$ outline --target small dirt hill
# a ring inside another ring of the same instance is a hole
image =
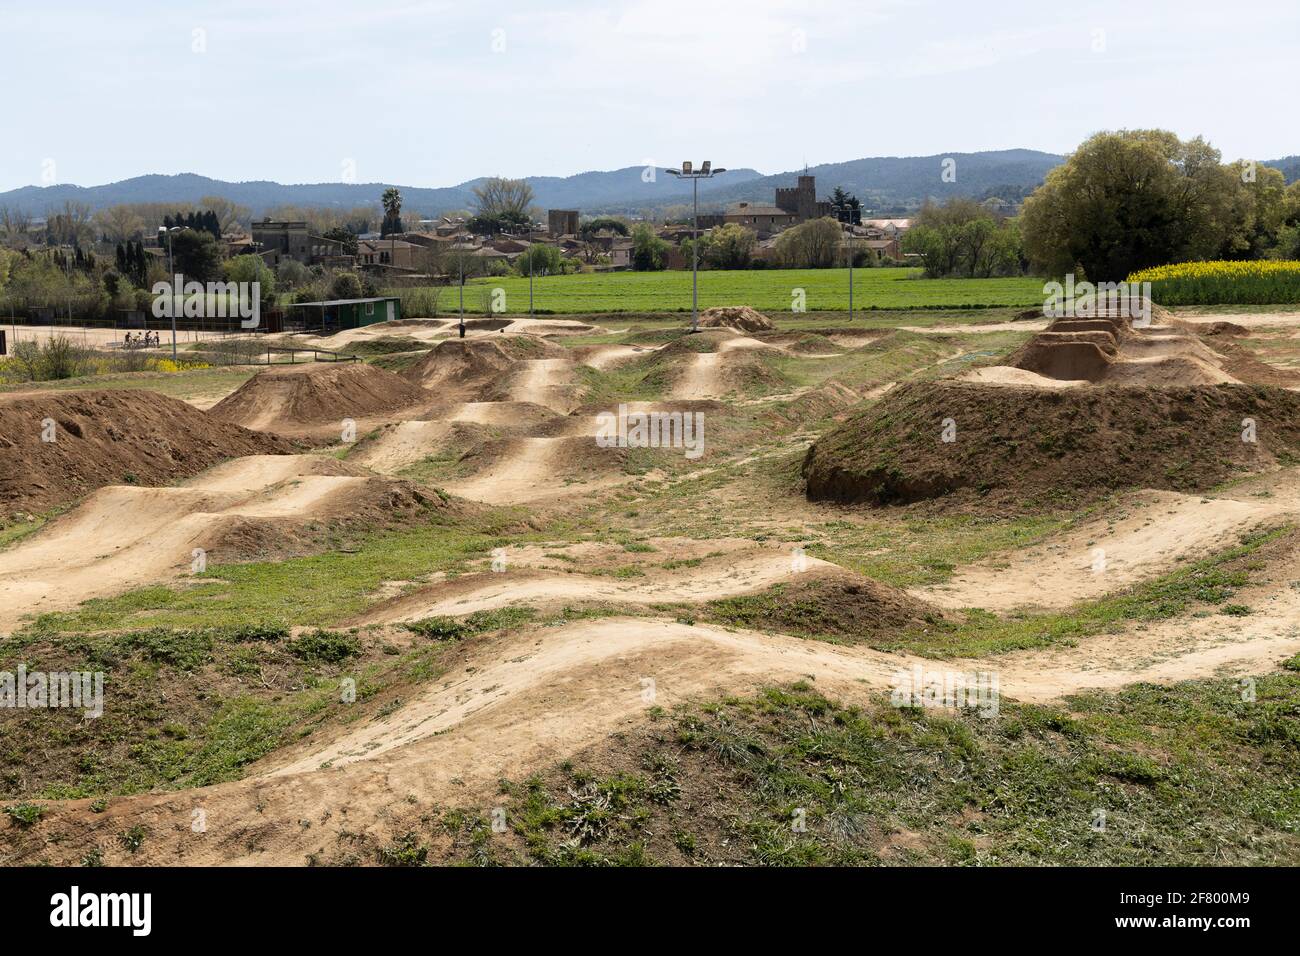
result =
[[[1212,348],[1179,326],[1134,328],[1128,320],[1102,317],[1084,320],[1063,319],[1053,322],[1046,330],[1035,335],[1007,359],[1007,366],[1060,382],[1131,385],[1170,386],[1212,385],[1232,383],[1283,384],[1269,368],[1243,352],[1229,359],[1225,348],[1236,348],[1231,342]]]
[[[219,419],[178,400],[148,390],[116,389],[112,390],[27,392],[0,396],[0,515],[9,516],[16,512],[40,512],[71,501],[99,487],[111,484],[163,485],[196,474],[225,459],[250,455],[291,453],[293,446],[284,439],[255,432]],[[45,420],[53,421],[53,442],[42,441]]]
[[[839,643],[856,644],[872,640],[879,643],[886,634],[911,630],[929,631],[945,628],[950,624],[943,610],[896,587],[841,569],[810,569],[762,592],[714,600],[704,607],[704,616],[725,625],[833,640]]]
[[[880,504],[906,503],[958,493],[1004,506],[1057,500],[1075,503],[1118,489],[1139,487],[1191,491],[1203,490],[1238,472],[1265,469],[1300,453],[1300,393],[1271,387],[1245,385],[1024,389],[948,380],[899,386],[876,403],[857,412],[811,447],[802,466],[809,499]],[[1243,441],[1244,419],[1255,421],[1256,442]],[[942,441],[945,423],[951,420],[953,442]]]
[[[431,404],[435,397],[401,376],[363,363],[314,363],[270,368],[256,375],[210,410],[213,416],[257,430],[293,433],[316,426],[336,424],[346,418],[363,418]]]
[[[733,307],[715,307],[704,310],[699,316],[699,327],[704,328],[729,328],[748,333],[774,330],[775,326],[765,315],[747,306],[737,306]]]
[[[521,360],[565,357],[567,353],[563,348],[536,336],[522,335],[500,335],[488,338],[451,339],[440,342],[428,354],[401,374],[407,381],[436,392],[442,397],[458,397],[465,401],[474,397],[485,388],[499,383],[504,375],[514,369]]]
[[[717,399],[728,395],[784,387],[789,384],[764,360],[763,349],[727,347],[729,343],[745,338],[729,329],[712,329],[695,334],[683,335],[640,360],[646,371],[641,383],[669,397],[680,399]]]

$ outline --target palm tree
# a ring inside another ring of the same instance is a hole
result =
[[[400,191],[395,187],[389,187],[384,192],[381,199],[385,212],[384,222],[381,228],[381,235],[387,235],[391,233],[402,231],[400,216],[402,201]]]

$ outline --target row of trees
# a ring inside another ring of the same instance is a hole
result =
[[[19,248],[37,244],[90,246],[97,242],[116,244],[141,240],[160,223],[206,229],[217,237],[236,228],[250,217],[249,210],[220,196],[202,197],[194,210],[178,212],[173,203],[139,203],[121,204],[96,211],[87,203],[65,201],[62,207],[47,214],[44,235],[37,235],[31,214],[14,207],[0,207],[0,243]]]
[[[1025,202],[1020,224],[1026,253],[1033,269],[1046,275],[1079,274],[1093,281],[1122,281],[1133,271],[1162,264],[1211,259],[1300,258],[1300,182],[1287,187],[1280,171],[1244,161],[1223,164],[1220,153],[1199,137],[1184,142],[1170,131],[1137,130],[1097,134],[1082,144],[1062,166],[1050,171],[1043,185]]]
[[[1023,273],[1026,264],[1019,227],[1014,220],[996,216],[981,204],[969,199],[954,199],[942,205],[927,204],[916,217],[911,229],[903,236],[903,251],[920,255],[927,277],[985,278]]]

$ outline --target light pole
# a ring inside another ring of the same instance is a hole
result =
[[[462,340],[465,336],[464,301],[464,264],[465,250],[461,249],[457,253],[459,277],[459,336]]]
[[[854,198],[841,203],[832,203],[831,208],[836,212],[838,221],[849,224],[849,238],[846,244],[848,248],[848,277],[849,281],[848,314],[849,322],[853,320],[854,306],[854,245],[855,235],[853,231],[854,221],[854,214],[860,206]]]
[[[176,313],[178,296],[183,296],[183,290],[173,288],[171,307],[169,311],[171,315],[172,349],[172,357],[174,363],[177,359],[177,336]],[[171,233],[182,227],[171,227],[159,226],[159,233],[166,235],[168,251],[169,276],[173,283],[175,278],[172,250],[172,240]]]
[[[725,168],[711,169],[711,161],[705,160],[699,170],[694,170],[691,161],[684,161],[680,169],[668,168],[665,172],[678,178],[691,179],[693,186],[692,270],[693,280],[692,332],[698,331],[698,182],[702,179],[708,179],[726,172]]]
[[[526,253],[529,259],[529,312],[530,318],[534,318],[534,296],[533,277],[535,265],[532,249],[533,245],[533,237],[535,224],[530,214],[529,218],[528,245]]]

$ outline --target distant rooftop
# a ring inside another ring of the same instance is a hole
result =
[[[313,302],[293,303],[289,305],[290,308],[294,307],[313,306],[331,306],[374,303],[390,301],[398,301],[400,297],[394,296],[382,296],[380,297],[349,299],[318,301]]]

